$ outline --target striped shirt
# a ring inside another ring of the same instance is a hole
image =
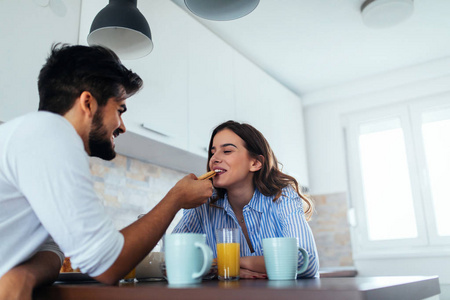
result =
[[[319,260],[313,234],[305,218],[301,199],[292,187],[283,188],[282,195],[274,202],[273,200],[274,196],[265,196],[256,189],[252,198],[248,204],[243,208],[243,214],[248,234],[255,252],[251,252],[238,221],[225,194],[224,198],[220,199],[213,204],[218,207],[209,206],[211,199],[205,204],[196,208],[184,210],[182,218],[173,231],[173,233],[191,232],[196,233],[202,233],[206,235],[207,243],[213,251],[216,258],[216,244],[215,229],[220,228],[239,228],[241,233],[240,253],[241,257],[248,256],[263,256],[262,240],[265,238],[278,237],[296,237],[300,247],[304,248],[308,253],[310,260],[307,270],[298,276],[307,278],[318,277]],[[299,266],[303,265],[303,258],[300,254],[299,259]]]

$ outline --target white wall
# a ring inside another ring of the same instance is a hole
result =
[[[311,194],[329,194],[347,191],[347,176],[345,160],[344,143],[341,122],[341,116],[348,113],[412,99],[419,99],[450,91],[450,57],[412,67],[364,79],[341,86],[318,92],[314,94],[306,95],[302,98],[304,104],[308,104],[304,109],[306,140]]]
[[[450,58],[444,58],[440,60],[362,80],[304,97],[304,103],[310,103],[304,110],[311,194],[328,194],[340,192],[348,192],[344,142],[341,123],[341,116],[348,113],[412,99],[424,99],[450,91]],[[449,299],[450,270],[449,265],[450,257],[446,255],[432,255],[425,252],[415,256],[354,258],[356,268],[361,276],[367,276],[422,275],[439,275],[442,289],[441,299]],[[315,101],[320,104],[311,105]]]
[[[0,120],[4,122],[25,113],[37,110],[39,101],[37,87],[37,78],[40,70],[43,65],[53,43],[58,42],[75,44],[78,40],[79,20],[81,0],[60,0],[50,1],[53,5],[45,7],[40,6],[33,0],[1,0],[0,5],[0,17],[2,24],[0,28],[0,37],[1,41],[0,54],[1,67],[0,76]]]

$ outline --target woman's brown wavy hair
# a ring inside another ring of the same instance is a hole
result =
[[[312,200],[301,193],[297,180],[293,177],[283,173],[279,168],[279,164],[269,144],[262,133],[249,124],[240,123],[230,120],[219,125],[213,130],[209,144],[207,170],[210,171],[209,162],[212,156],[211,150],[214,138],[217,133],[225,129],[229,129],[239,136],[244,141],[244,145],[251,157],[259,160],[262,164],[262,168],[258,171],[254,172],[253,181],[254,186],[265,196],[274,196],[274,202],[282,195],[282,189],[290,185],[294,188],[306,205],[305,214],[308,221],[313,213],[314,207]],[[224,197],[226,190],[221,188],[216,188],[217,195],[213,200],[212,204],[219,199]]]

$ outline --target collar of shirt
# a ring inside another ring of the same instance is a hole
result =
[[[260,193],[256,187],[252,198],[248,204],[243,207],[243,214],[245,211],[252,210],[262,213],[266,210],[272,200],[271,197],[267,197]],[[214,204],[215,205],[223,209],[225,214],[227,214],[231,216],[235,216],[232,208],[228,200],[227,194],[225,194],[224,197],[216,201]]]

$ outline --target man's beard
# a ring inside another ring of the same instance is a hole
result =
[[[111,142],[110,137],[108,135],[103,123],[103,114],[101,109],[98,109],[93,118],[91,130],[89,134],[89,143],[90,155],[101,158],[105,160],[111,160],[116,157],[116,153]]]

